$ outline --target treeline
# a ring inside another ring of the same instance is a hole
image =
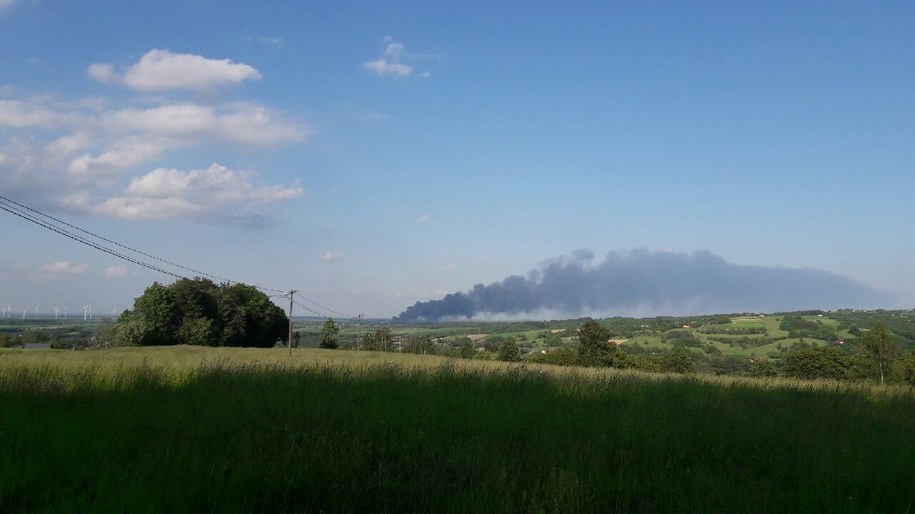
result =
[[[688,348],[708,349],[687,330],[672,330],[665,334],[665,341],[673,345],[674,349],[651,353],[637,346],[617,345],[608,342],[610,332],[600,324],[592,321],[581,327],[577,349],[567,348],[535,356],[531,360],[550,364],[600,366],[649,371],[710,372],[717,374],[736,374],[760,377],[782,376],[801,379],[866,380],[915,384],[915,352],[901,350],[898,338],[879,322],[862,333],[857,345],[844,350],[834,346],[813,346],[798,343],[786,351],[783,358],[773,361],[764,356],[746,357],[720,355],[718,351],[690,352]],[[747,344],[755,344],[755,340],[749,338]]]
[[[818,321],[809,320],[798,316],[785,315],[782,319],[779,326],[780,329],[788,332],[788,338],[807,338],[818,339],[828,341],[835,341],[837,337],[835,329]]]
[[[699,329],[699,332],[706,334],[731,335],[767,335],[767,330],[763,327],[732,328],[721,326],[710,326]]]
[[[472,359],[495,359],[512,362],[524,361],[565,366],[589,366],[659,372],[690,373],[694,372],[761,377],[781,376],[802,379],[868,380],[915,384],[915,353],[901,351],[897,337],[879,323],[864,331],[857,345],[844,349],[831,345],[822,346],[800,343],[784,349],[775,359],[759,356],[750,357],[722,355],[717,349],[700,341],[688,330],[671,330],[664,334],[664,341],[673,345],[673,349],[649,350],[636,345],[610,343],[611,331],[602,323],[587,320],[576,332],[578,336],[575,343],[552,349],[525,348],[512,338],[496,337],[476,344],[466,337],[445,338],[405,337],[399,345],[391,342],[390,332],[384,328],[362,337],[360,349],[446,355]],[[769,342],[768,338],[747,338],[740,342],[752,346],[761,341]]]
[[[49,344],[52,349],[70,349],[74,347],[86,346],[94,342],[96,338],[91,331],[83,332],[75,331],[69,328],[63,329],[48,329],[32,328],[16,333],[10,333],[0,332],[0,348],[11,348],[35,344]]]

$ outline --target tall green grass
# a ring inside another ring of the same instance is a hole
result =
[[[915,397],[905,390],[859,388],[827,383],[806,390],[787,383],[706,380],[519,366],[470,367],[459,361],[400,358],[396,361],[324,359],[326,352],[288,361],[224,359],[213,364],[180,358],[183,365],[159,365],[161,359],[112,361],[79,355],[79,366],[29,356],[0,362],[0,512],[664,512],[913,512],[912,478],[915,474]]]

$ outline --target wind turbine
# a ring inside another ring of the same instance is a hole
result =
[[[60,308],[61,307],[56,307],[54,308],[55,314],[55,320],[59,318]]]
[[[91,306],[89,306],[88,304],[83,307],[84,311],[84,321],[89,319],[89,313],[91,310]]]
[[[26,317],[26,311],[27,309],[24,305],[23,310],[22,319],[24,320]]]
[[[39,317],[39,309],[40,305],[36,305],[35,310],[36,316],[35,314],[35,319],[38,319]]]
[[[64,319],[67,319],[67,312],[68,308],[66,307],[63,308],[64,315]]]

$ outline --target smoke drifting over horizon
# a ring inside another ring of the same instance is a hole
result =
[[[893,296],[876,290],[839,275],[812,269],[735,265],[707,251],[689,253],[657,252],[638,250],[610,252],[602,262],[595,262],[592,251],[579,249],[569,257],[560,257],[523,276],[515,275],[489,285],[477,284],[470,291],[448,294],[442,299],[416,303],[393,319],[400,322],[451,320],[478,318],[522,318],[547,314],[552,317],[605,316],[644,316],[747,312],[771,312],[816,309],[882,307],[893,302]]]

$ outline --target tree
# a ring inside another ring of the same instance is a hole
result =
[[[335,349],[338,347],[337,342],[337,335],[339,332],[339,328],[336,323],[332,318],[327,318],[324,322],[321,329],[322,335],[319,347],[327,349]]]
[[[878,322],[861,338],[861,346],[866,355],[876,364],[879,370],[880,384],[884,383],[885,371],[893,360],[898,352],[898,346],[889,333],[883,324]]]
[[[514,340],[505,341],[499,348],[498,355],[499,360],[509,362],[516,362],[521,359],[519,346]]]
[[[617,351],[613,352],[610,358],[609,365],[611,367],[619,369],[632,369],[651,370],[649,365],[647,365],[647,360],[641,357],[618,348]]]
[[[784,374],[789,377],[805,379],[825,378],[829,379],[840,380],[848,378],[850,363],[849,357],[842,351],[832,347],[815,347],[792,351],[785,359]]]
[[[374,335],[375,343],[380,350],[385,352],[389,351],[391,342],[391,334],[390,330],[386,327],[381,327],[376,330]]]
[[[144,345],[172,345],[177,344],[177,329],[179,325],[179,315],[176,309],[173,296],[169,288],[155,281],[151,286],[147,287],[143,295],[136,299],[132,311],[125,311],[122,317],[141,319],[143,323],[143,331],[139,344]]]
[[[377,339],[374,334],[370,333],[362,335],[361,347],[363,350],[370,351],[378,351],[380,348]]]
[[[221,327],[220,346],[244,346],[271,347],[288,335],[288,318],[283,310],[271,302],[269,298],[252,286],[237,283],[232,285],[224,284],[219,286],[217,301],[219,315],[218,323]]]
[[[139,346],[143,344],[144,336],[146,332],[145,324],[142,319],[130,317],[126,311],[119,319],[114,329],[114,337],[116,344],[126,346]]]
[[[96,343],[101,346],[107,346],[112,342],[114,334],[114,322],[111,317],[103,316],[100,321],[96,326],[93,332]]]
[[[211,280],[196,278],[192,279],[181,279],[168,286],[155,282],[134,301],[133,309],[124,311],[119,318],[114,330],[115,339],[119,344],[134,345],[165,345],[184,344],[218,346],[247,346],[270,347],[286,335],[288,320],[283,310],[271,302],[267,296],[253,287],[242,284],[223,284],[216,286]]]
[[[404,353],[427,354],[435,354],[435,344],[429,336],[414,336],[412,337],[405,338],[401,351]]]
[[[893,366],[895,375],[910,385],[915,386],[915,352],[911,352],[894,361]]]
[[[474,346],[469,338],[464,338],[468,340],[466,340],[461,347],[460,354],[462,359],[471,359],[475,352]]]
[[[770,361],[766,357],[758,356],[751,359],[750,366],[748,371],[751,376],[761,378],[772,377],[776,375],[776,370]]]
[[[590,319],[579,329],[579,360],[581,364],[592,366],[609,366],[613,353],[617,350],[615,346],[609,342],[610,336],[610,332],[596,321]]]
[[[675,373],[689,373],[693,372],[693,363],[688,350],[682,347],[664,351],[660,358],[660,367],[662,372]]]
[[[218,342],[218,335],[214,324],[214,320],[202,317],[185,317],[178,331],[178,339],[182,344],[208,346],[216,346]]]
[[[199,318],[213,320],[218,319],[219,309],[218,301],[219,295],[219,287],[210,280],[201,278],[191,279],[181,278],[168,287],[176,307],[184,318]]]

